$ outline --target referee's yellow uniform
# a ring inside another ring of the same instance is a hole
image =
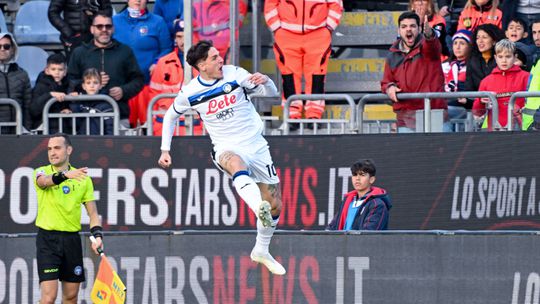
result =
[[[60,184],[41,189],[37,184],[37,178],[42,175],[50,175],[57,172],[51,164],[37,168],[34,172],[34,185],[37,193],[38,207],[36,226],[40,228],[36,241],[39,282],[46,280],[54,280],[58,279],[69,282],[84,282],[84,270],[82,260],[82,243],[78,233],[81,229],[81,204],[95,200],[93,184],[91,178],[87,176],[81,181],[73,179],[67,179]],[[77,169],[69,165],[70,170]]]

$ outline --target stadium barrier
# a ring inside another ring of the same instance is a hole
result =
[[[255,241],[255,231],[251,231],[167,232],[107,233],[104,240],[106,255],[126,286],[126,303],[380,303],[384,304],[481,303],[499,304],[538,303],[540,286],[538,255],[540,244],[538,232],[401,231],[361,233],[276,231],[269,251],[286,267],[287,275],[275,277],[263,267],[251,261],[249,255]],[[40,298],[35,256],[35,234],[21,235],[0,235],[0,303],[35,303]],[[87,282],[81,285],[79,303],[90,303],[90,295],[99,261],[90,248],[87,234],[83,234],[83,259]]]
[[[23,124],[22,111],[21,107],[18,102],[12,99],[8,98],[0,98],[0,106],[10,106],[14,108],[15,112],[15,121],[5,122],[0,122],[0,134],[2,133],[1,131],[3,127],[15,127],[15,131],[17,135],[21,135],[23,130]]]
[[[536,91],[537,92],[532,92],[526,91],[524,92],[517,92],[512,94],[510,99],[508,103],[508,122],[507,126],[512,127],[514,119],[514,115],[513,112],[515,105],[516,99],[519,98],[540,97],[540,92]],[[536,111],[535,112],[527,113],[533,117]],[[530,111],[527,109],[523,109],[523,111]]]
[[[397,94],[398,99],[424,99],[424,132],[428,133],[432,130],[431,107],[431,99],[436,98],[442,98],[446,99],[455,98],[470,98],[485,97],[490,98],[492,105],[492,113],[493,117],[498,117],[498,105],[496,97],[492,92],[430,92],[426,93],[401,93]],[[386,94],[378,93],[380,94],[368,94],[363,96],[358,103],[357,107],[358,119],[357,117],[358,125],[358,132],[363,134],[363,116],[365,104],[371,101],[390,101]],[[492,122],[492,126],[494,130],[501,128],[496,118]]]
[[[324,230],[338,212],[344,196],[352,190],[350,165],[356,160],[366,158],[373,159],[377,165],[377,179],[375,185],[387,190],[393,202],[389,224],[390,229],[424,230],[439,229],[498,230],[503,229],[540,230],[540,188],[538,184],[540,160],[533,157],[524,162],[523,156],[540,149],[540,136],[532,132],[486,132],[478,133],[375,134],[369,135],[309,136],[266,136],[280,182],[283,206],[278,229],[305,230]],[[173,166],[169,169],[162,169],[157,164],[160,154],[160,137],[96,136],[72,136],[74,149],[69,162],[76,167],[88,167],[88,173],[93,179],[96,202],[106,231],[176,230],[230,230],[255,229],[255,216],[234,191],[231,178],[214,166],[210,156],[212,146],[208,137],[196,136],[175,137],[171,146]],[[5,157],[0,159],[0,223],[0,233],[33,232],[38,208],[33,179],[33,170],[47,163],[47,136],[24,136],[0,135],[0,146]],[[83,211],[83,223],[86,228],[89,220]]]
[[[155,115],[164,115],[166,112],[166,110],[154,110],[155,103],[162,99],[173,98],[173,99],[178,95],[173,93],[165,93],[163,94],[159,94],[152,98],[148,105],[147,110],[147,118],[146,123],[142,127],[147,129],[147,136],[153,136],[154,130],[154,126],[153,124]],[[184,118],[185,125],[186,131],[186,135],[190,136],[194,136],[194,127],[193,123],[194,117],[198,113],[194,111],[189,111],[183,114]],[[203,134],[206,134],[204,127],[203,129]]]
[[[77,121],[84,119],[86,126],[87,136],[90,131],[89,127],[91,118],[99,118],[100,135],[104,135],[104,119],[113,119],[113,135],[120,135],[120,127],[119,108],[116,101],[108,95],[99,94],[97,95],[82,95],[74,96],[66,95],[64,100],[69,102],[86,101],[104,101],[109,103],[114,110],[111,112],[99,112],[95,109],[90,109],[88,113],[49,113],[50,107],[58,100],[54,97],[48,100],[43,110],[43,134],[46,135],[50,133],[49,119],[58,119],[60,132],[63,132],[63,119],[67,118],[71,119],[73,127],[73,134],[76,134],[77,126]]]
[[[318,135],[318,124],[326,124],[327,134],[331,134],[332,128],[331,129],[332,124],[340,124],[340,134],[356,133],[357,130],[356,125],[356,105],[352,97],[347,94],[296,94],[288,97],[283,107],[283,135],[289,135],[290,124],[295,123],[299,123],[299,134],[304,136],[304,124],[313,124],[313,134]],[[325,100],[340,101],[344,100],[348,102],[350,110],[350,116],[348,120],[346,119],[290,119],[290,109],[289,111],[290,103],[294,100]],[[348,123],[348,129],[344,128]]]

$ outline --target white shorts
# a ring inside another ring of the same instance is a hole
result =
[[[250,145],[250,147],[225,147],[221,148],[217,147],[214,148],[215,152],[211,154],[214,163],[220,170],[228,174],[219,164],[218,161],[221,155],[225,152],[229,151],[234,153],[241,157],[248,167],[249,176],[257,183],[261,183],[270,185],[279,183],[279,178],[277,175],[267,143],[265,141],[264,145]]]

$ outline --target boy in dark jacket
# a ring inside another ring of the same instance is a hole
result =
[[[53,97],[58,100],[49,108],[49,113],[71,113],[69,102],[64,101],[68,88],[69,84],[66,77],[67,66],[65,57],[61,54],[53,54],[48,57],[45,70],[39,74],[34,88],[32,91],[32,101],[30,105],[30,112],[33,123],[32,130],[40,126],[42,122],[42,113],[47,102]],[[52,135],[57,132],[71,133],[71,123],[70,119],[63,119],[63,130],[59,130],[59,119],[51,119],[49,122],[49,131]]]
[[[385,190],[381,188],[372,186],[375,181],[376,168],[372,160],[362,160],[355,163],[351,166],[352,177],[351,178],[354,190],[346,194],[342,204],[334,218],[326,229],[333,230],[388,230],[389,211],[392,206],[390,198]]]

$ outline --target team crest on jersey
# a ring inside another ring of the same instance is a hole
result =
[[[76,266],[74,269],[74,274],[78,276],[80,276],[82,273],[82,267],[80,266]]]
[[[225,83],[227,84],[224,84],[222,88],[224,92],[228,94],[229,93],[232,91],[232,87],[229,83]]]
[[[68,186],[63,186],[62,189],[64,193],[65,194],[71,193],[70,192],[70,187]]]

